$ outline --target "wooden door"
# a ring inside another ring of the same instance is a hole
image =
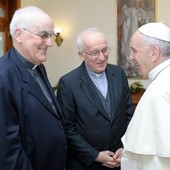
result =
[[[12,41],[11,37],[9,33],[9,25],[12,17],[15,10],[20,7],[20,0],[0,0],[0,56],[1,56],[9,50],[12,46]]]

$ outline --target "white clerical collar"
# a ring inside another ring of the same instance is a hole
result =
[[[152,81],[156,78],[159,73],[167,67],[170,66],[170,59],[169,59],[165,60],[165,61],[161,63],[152,70],[149,72],[148,77],[149,80]]]
[[[89,67],[85,65],[87,71],[89,75],[95,78],[101,78],[105,73],[105,71],[104,71],[101,73],[96,73],[92,71],[88,68]]]
[[[34,65],[32,69],[33,70],[35,70],[38,65]]]

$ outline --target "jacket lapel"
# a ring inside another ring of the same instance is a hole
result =
[[[28,91],[36,98],[37,98],[37,100],[41,102],[42,106],[43,104],[45,108],[46,107],[50,112],[54,112],[50,104],[47,99],[43,93],[41,89],[32,77],[30,75],[29,82],[28,87]],[[26,82],[24,78],[25,84],[26,83],[28,83],[28,82],[27,80]]]
[[[60,108],[56,97],[52,88],[51,89],[51,85],[47,77],[47,76],[44,65],[41,65],[39,66],[40,72],[43,76],[44,75],[43,77],[49,91],[51,96],[52,96],[52,98],[54,101],[55,107],[56,105],[57,110],[60,114],[61,116],[62,112],[61,114],[61,109]]]
[[[111,104],[112,114],[112,120],[113,120],[116,114],[116,110],[118,97],[118,84],[117,80],[116,73],[114,73],[112,69],[109,69],[111,68],[107,66],[106,71],[106,73],[108,81],[108,89],[110,93]]]
[[[110,121],[110,119],[107,113],[104,108],[102,103],[99,97],[94,85],[87,72],[85,68],[84,64],[81,65],[82,70],[82,74],[81,74],[80,78],[82,82],[81,87],[82,90],[85,94],[89,100],[94,106],[95,107],[99,110],[104,117]]]
[[[28,92],[29,92],[45,107],[52,113],[58,116],[60,116],[56,113],[55,113],[51,106],[49,102],[43,93],[41,89],[33,78],[29,72],[24,66],[17,56],[17,54],[15,50],[16,49],[12,49],[10,52],[11,57],[15,64],[18,68],[20,71],[23,81],[25,85],[24,88],[27,88]],[[50,89],[49,85],[51,84],[47,83],[47,87]],[[42,77],[46,77],[46,73],[45,72],[45,76]],[[45,80],[46,82],[49,80]],[[53,102],[56,102],[56,100],[54,99],[55,101]],[[41,71],[42,73],[42,68]],[[52,97],[54,97],[53,95]],[[51,91],[50,92],[51,94]],[[58,110],[58,107],[57,108]]]

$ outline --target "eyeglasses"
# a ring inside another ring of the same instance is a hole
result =
[[[83,51],[82,52],[95,58],[99,57],[101,52],[104,56],[110,55],[109,54],[111,50],[109,47],[106,47],[100,50],[95,50],[90,52],[90,53]]]
[[[53,40],[56,38],[55,33],[49,33],[45,31],[44,31],[40,33],[35,33],[27,29],[23,28],[22,27],[23,30],[38,36],[44,41],[48,40],[50,38]]]

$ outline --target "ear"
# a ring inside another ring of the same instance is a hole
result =
[[[16,29],[14,33],[15,38],[18,43],[21,43],[22,41],[22,33],[21,29]]]
[[[155,45],[151,48],[153,48],[152,53],[153,51],[151,59],[154,63],[157,59],[158,61],[158,59],[160,55],[160,50],[158,46]]]
[[[78,50],[78,54],[81,60],[84,61],[84,57],[83,52],[79,51]]]

